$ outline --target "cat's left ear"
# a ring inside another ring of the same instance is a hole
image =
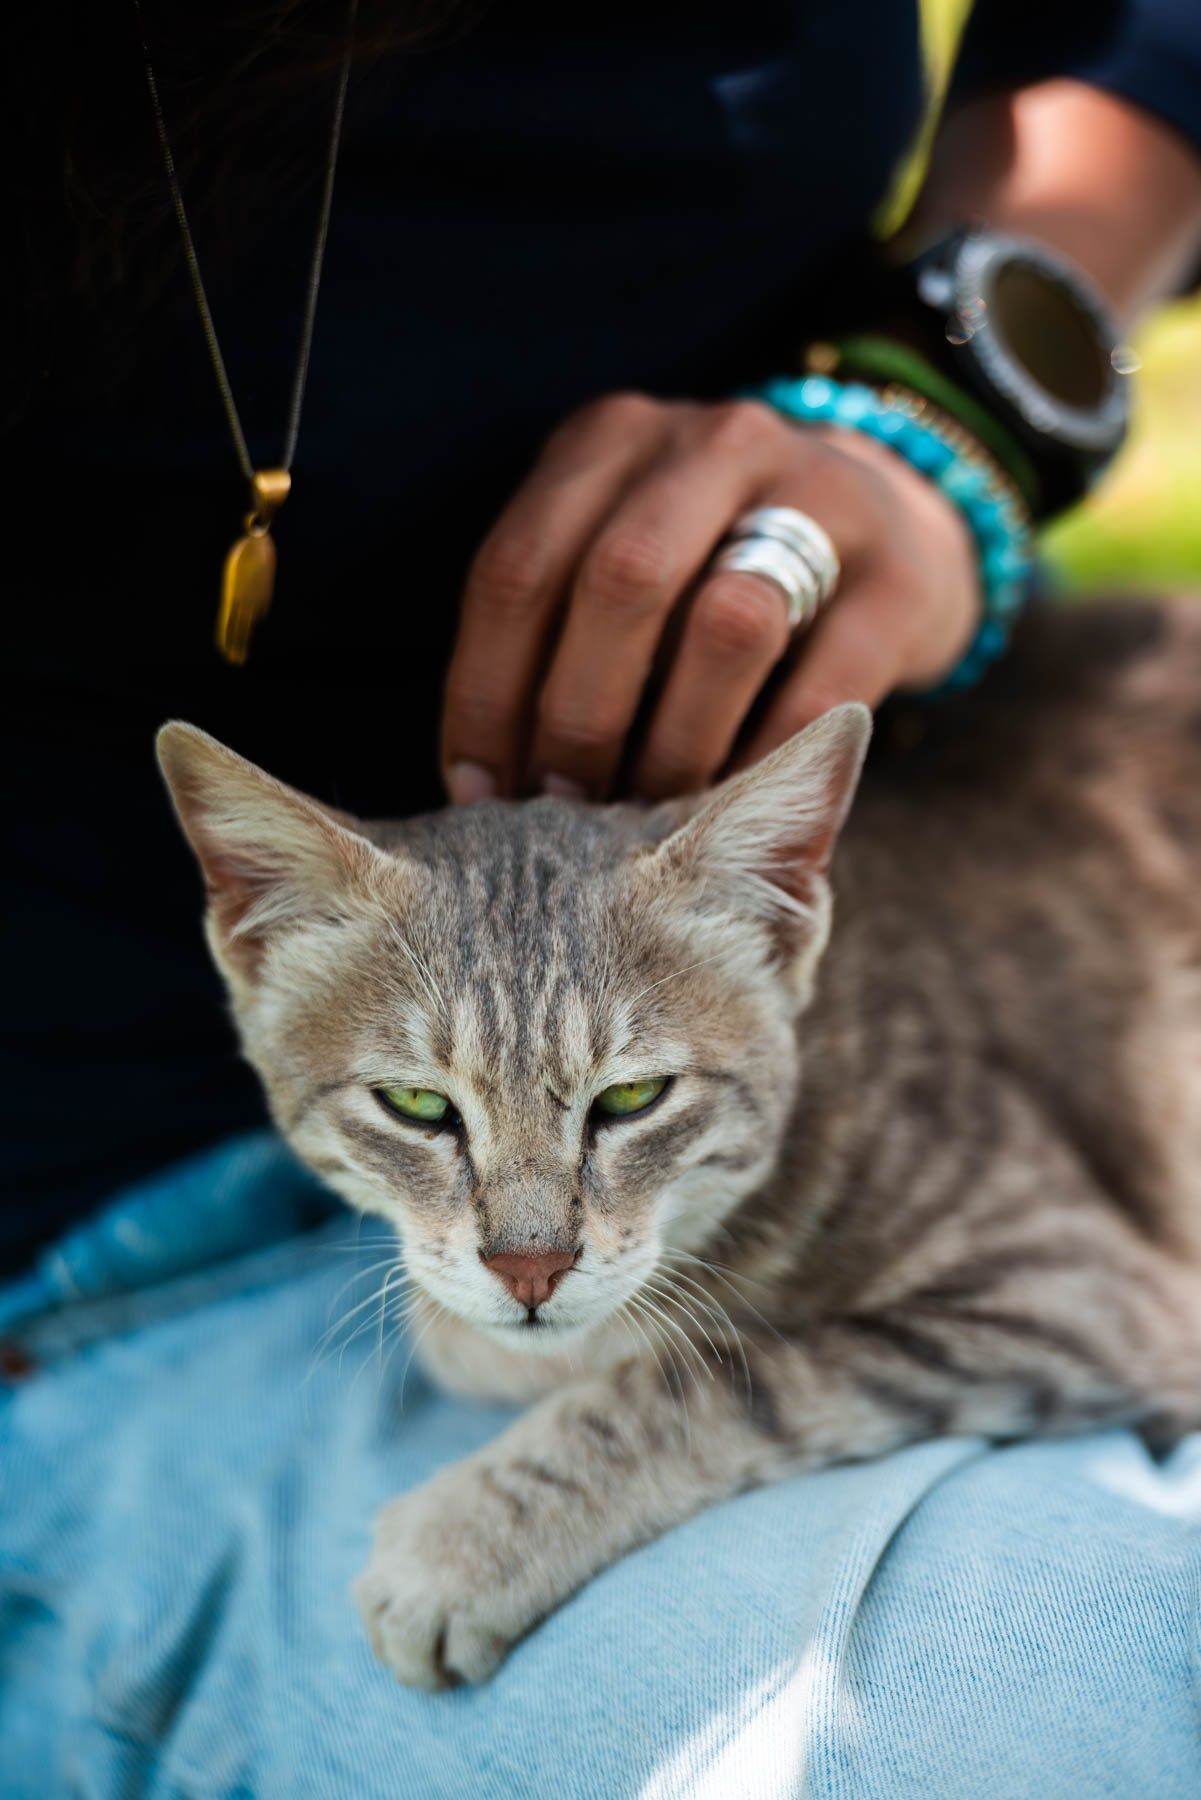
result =
[[[387,863],[385,855],[354,829],[354,822],[285,785],[194,726],[171,721],[157,735],[158,758],[182,827],[201,865],[209,900],[208,929],[213,952],[227,975],[254,980],[270,938],[294,926],[319,921],[336,922],[353,914],[366,885]]]
[[[837,706],[753,767],[721,784],[686,824],[661,844],[656,855],[661,868],[692,889],[701,907],[715,906],[725,913],[755,917],[767,924],[784,960],[810,967],[824,944],[829,921],[829,893],[825,878],[838,836],[852,802],[871,732],[871,714],[866,706],[853,702]]]

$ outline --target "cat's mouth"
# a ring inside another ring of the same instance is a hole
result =
[[[509,1322],[506,1328],[522,1336],[534,1333],[547,1334],[560,1333],[572,1330],[572,1322],[565,1323],[561,1320],[547,1314],[544,1309],[530,1309],[522,1319]]]
[[[571,1339],[587,1335],[599,1323],[594,1319],[582,1319],[576,1316],[555,1316],[545,1308],[528,1310],[523,1317],[504,1320],[474,1321],[477,1327],[496,1340],[529,1351],[548,1350]]]
[[[430,1301],[506,1350],[535,1356],[554,1353],[604,1327],[638,1287],[638,1271],[624,1270],[625,1279],[590,1267],[582,1268],[579,1253],[546,1293],[537,1279],[518,1270],[506,1269],[507,1285],[525,1287],[531,1291],[502,1296],[495,1269],[488,1272],[482,1285],[474,1263],[483,1259],[473,1257],[462,1266],[445,1258],[429,1267],[421,1248],[408,1247],[408,1269]]]

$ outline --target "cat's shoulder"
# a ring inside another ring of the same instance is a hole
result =
[[[895,792],[969,788],[999,800],[1031,788],[1078,790],[1083,782],[1142,780],[1153,771],[1161,781],[1196,783],[1201,771],[1201,598],[1196,599],[1037,604],[1028,611],[1015,632],[1011,650],[978,687],[963,692],[894,700],[881,711],[870,764],[871,786]]]

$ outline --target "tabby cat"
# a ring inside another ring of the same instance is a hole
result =
[[[189,725],[168,724],[159,738],[162,767],[208,884],[208,937],[278,1126],[299,1155],[352,1205],[393,1221],[419,1301],[420,1355],[452,1391],[533,1404],[488,1447],[385,1506],[357,1597],[373,1647],[402,1681],[428,1688],[489,1678],[517,1639],[606,1565],[705,1507],[754,1485],[949,1432],[1007,1439],[1126,1422],[1162,1435],[1201,1421],[1201,611],[1114,609],[1033,618],[1009,661],[976,695],[903,708],[885,725],[845,832],[871,724],[865,708],[847,704],[708,796],[652,808],[499,801],[390,824],[364,824],[292,791]]]

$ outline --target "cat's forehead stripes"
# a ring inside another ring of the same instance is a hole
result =
[[[612,905],[630,846],[628,832],[603,830],[604,816],[575,819],[569,809],[534,806],[523,809],[467,808],[451,830],[406,832],[404,855],[418,863],[420,908],[406,925],[434,987],[453,998],[429,1022],[431,1048],[448,1068],[459,1063],[489,1071],[492,1083],[511,1083],[539,1069],[559,1092],[574,1086],[584,1066],[604,1059],[612,1037],[609,997],[613,964]],[[581,879],[581,854],[591,856],[589,874]]]
[[[587,997],[563,982],[551,981],[541,994],[534,992],[514,997],[497,983],[482,982],[455,998],[446,1028],[433,1033],[447,1074],[468,1082],[488,1107],[513,1106],[518,1100],[555,1115],[571,1109],[579,1087],[599,1065],[594,1049],[604,1050],[605,1038],[594,1031],[594,1008]]]

